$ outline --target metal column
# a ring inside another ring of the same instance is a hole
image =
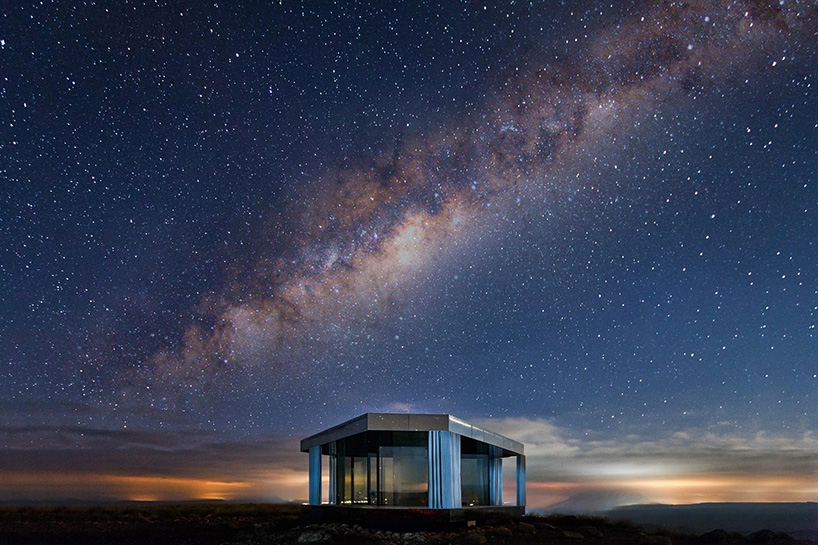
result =
[[[526,492],[525,488],[526,484],[526,469],[525,456],[521,454],[517,456],[517,480],[516,485],[517,505],[523,507],[526,505]]]

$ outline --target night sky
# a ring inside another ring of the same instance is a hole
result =
[[[140,1],[11,3],[0,18],[0,500],[83,499],[306,498],[307,460],[297,440],[365,412],[447,412],[526,442],[530,506],[542,507],[576,495],[592,501],[816,501],[818,497],[818,9],[814,0],[705,0],[685,2],[343,2],[211,3]]]

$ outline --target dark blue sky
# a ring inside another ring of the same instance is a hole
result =
[[[777,499],[818,453],[816,412],[818,295],[818,123],[816,9],[812,2],[746,2],[650,3],[512,2],[499,6],[466,2],[213,4],[149,2],[17,5],[5,11],[0,26],[0,401],[3,471],[17,479],[4,497],[42,497],[25,479],[61,460],[99,456],[100,471],[126,480],[184,473],[176,457],[205,460],[209,448],[249,452],[262,443],[287,477],[232,476],[253,486],[243,492],[206,492],[226,497],[298,494],[301,473],[290,441],[366,411],[443,412],[503,424],[533,444],[533,482],[572,482],[541,501],[564,498],[586,480],[629,491],[634,487],[599,469],[603,451],[622,461],[644,454],[662,476],[724,475],[714,459],[752,452],[733,473],[776,471],[766,499]],[[51,477],[78,481],[71,494],[129,496],[125,489],[81,487],[83,471],[66,462]],[[741,497],[739,486],[722,488],[648,496],[668,500]],[[672,451],[701,453],[701,463],[681,471]],[[226,454],[224,466],[202,464],[194,477],[211,479],[233,463]],[[564,475],[550,461],[568,453],[580,469]],[[144,465],[119,465],[115,453],[130,449]],[[785,500],[815,498],[815,487],[793,491]]]

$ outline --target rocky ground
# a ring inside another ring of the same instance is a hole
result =
[[[784,534],[763,530],[745,536],[716,530],[700,535],[679,534],[668,530],[647,531],[627,521],[611,521],[605,518],[566,516],[528,516],[472,526],[462,525],[411,532],[397,532],[341,523],[312,524],[309,509],[298,505],[253,505],[209,504],[147,505],[80,507],[0,507],[0,545],[31,544],[151,544],[252,545],[313,543],[332,545],[479,545],[486,544],[511,545],[818,545],[814,542],[800,541]]]

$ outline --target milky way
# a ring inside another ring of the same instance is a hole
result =
[[[777,62],[786,62],[786,47],[814,31],[815,7],[796,3],[770,7],[762,2],[666,3],[605,30],[563,60],[523,69],[499,86],[485,104],[435,133],[416,136],[332,170],[299,191],[285,217],[270,223],[253,246],[251,265],[242,270],[228,290],[206,300],[201,322],[188,327],[182,350],[161,352],[148,365],[154,382],[199,389],[203,383],[231,381],[259,366],[283,373],[312,373],[308,365],[285,366],[317,360],[350,340],[372,334],[373,322],[387,320],[390,307],[408,304],[422,278],[428,279],[449,255],[462,256],[474,243],[489,245],[500,216],[526,213],[514,208],[522,201],[565,200],[584,189],[595,158],[619,139],[640,138],[639,120],[670,101],[690,102],[703,93],[728,91],[747,69],[772,70]]]

